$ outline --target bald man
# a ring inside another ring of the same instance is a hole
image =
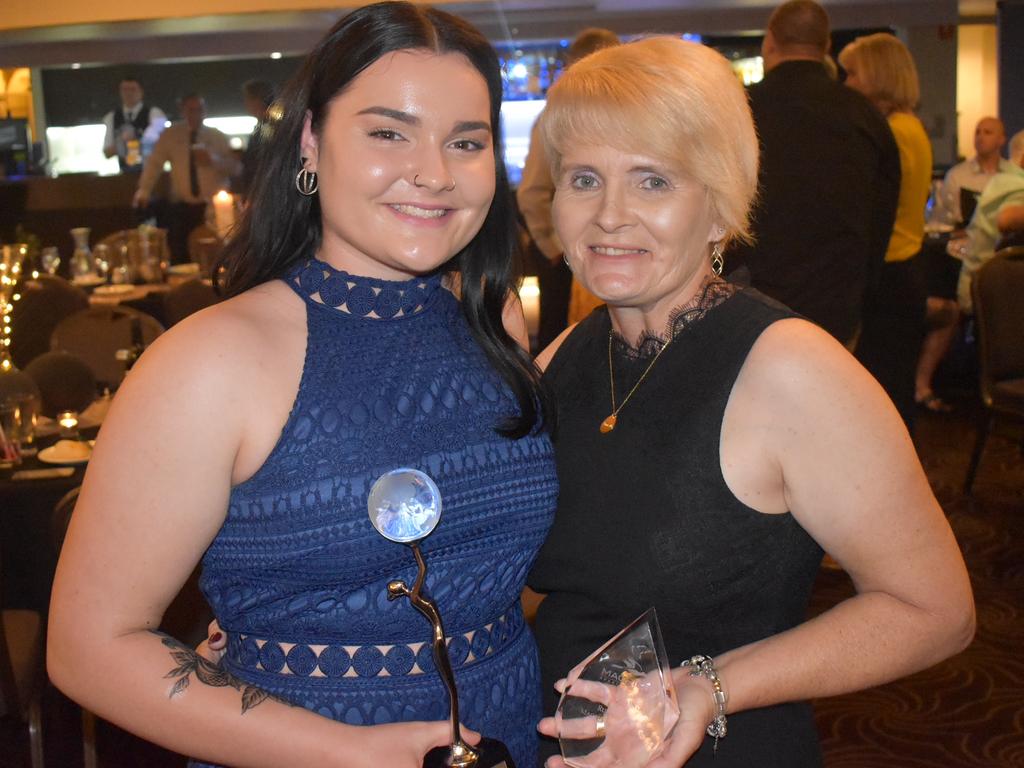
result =
[[[792,0],[776,8],[769,19],[762,49],[766,76],[748,91],[761,146],[760,195],[752,214],[753,244],[739,244],[726,254],[726,271],[746,266],[753,286],[815,322],[848,347],[852,347],[861,325],[865,293],[872,274],[882,263],[894,221],[900,178],[899,152],[886,121],[866,98],[832,79],[824,62],[830,47],[830,22],[823,6],[811,0]]]
[[[990,116],[981,118],[976,126],[974,137],[974,147],[976,155],[951,167],[945,176],[941,201],[943,209],[942,214],[943,220],[958,226],[967,224],[973,211],[962,210],[963,190],[972,193],[975,198],[983,191],[988,182],[996,173],[1012,171],[1011,163],[1002,157],[1001,153],[1006,141],[1005,127],[999,118]]]

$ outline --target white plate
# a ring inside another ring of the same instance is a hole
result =
[[[95,275],[82,275],[72,279],[71,281],[74,285],[87,287],[92,286],[98,286],[103,284],[106,282],[105,278]]]
[[[71,465],[80,465],[88,462],[91,457],[91,451],[90,456],[73,458],[67,457],[62,457],[62,455],[56,452],[56,446],[50,446],[39,451],[37,455],[38,460],[44,463],[52,464]]]
[[[100,285],[95,288],[93,295],[103,296],[104,295],[121,295],[130,293],[136,290],[136,286],[129,284],[111,284],[109,285]]]

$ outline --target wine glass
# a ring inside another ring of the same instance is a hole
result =
[[[59,251],[57,247],[50,246],[42,248],[41,255],[41,265],[46,272],[50,275],[55,275],[61,262]]]

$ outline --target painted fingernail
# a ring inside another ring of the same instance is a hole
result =
[[[213,643],[217,643],[222,640],[223,636],[221,632],[215,632],[209,637],[209,642]]]

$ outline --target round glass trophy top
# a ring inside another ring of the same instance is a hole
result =
[[[369,518],[375,529],[384,537],[397,543],[410,543],[424,538],[431,533],[439,521],[442,509],[441,494],[435,482],[422,471],[408,468],[400,468],[385,473],[374,484],[368,497],[368,510]]]

